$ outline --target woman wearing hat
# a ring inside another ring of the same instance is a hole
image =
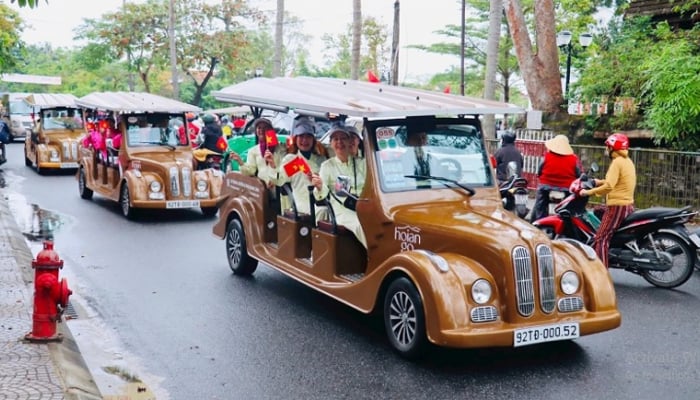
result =
[[[279,170],[280,180],[280,185],[290,181],[292,187],[294,200],[298,212],[307,214],[310,213],[310,201],[308,187],[311,183],[312,173],[319,173],[321,164],[328,158],[319,152],[314,131],[314,126],[312,122],[307,119],[301,119],[296,122],[292,132],[291,143],[281,163]],[[292,175],[291,177],[287,174],[285,166],[300,157],[303,158],[310,169],[309,171],[301,171]],[[317,208],[317,216],[323,208]]]
[[[578,158],[574,153],[569,143],[568,138],[564,135],[558,135],[553,138],[545,142],[546,151],[543,160],[538,169],[538,185],[535,203],[530,220],[532,222],[549,215],[549,195],[552,190],[563,192],[566,197],[569,193],[569,188],[571,184],[580,174],[580,163]]]
[[[237,153],[231,152],[230,158],[238,162],[241,173],[250,176],[257,176],[264,181],[270,187],[277,185],[279,180],[278,171],[282,159],[286,152],[285,147],[280,145],[272,146],[267,146],[267,131],[274,129],[270,120],[262,117],[256,120],[253,125],[255,132],[257,145],[248,150],[247,159],[245,164]]]
[[[330,145],[336,155],[322,163],[318,174],[312,174],[312,184],[315,188],[314,193],[316,200],[325,199],[334,188],[336,179],[340,176],[347,176],[350,180],[350,193],[356,196],[361,194],[364,186],[366,173],[366,165],[363,159],[359,159],[350,155],[350,135],[345,127],[341,125],[336,125],[331,128]],[[356,237],[365,248],[367,247],[366,239],[355,210],[347,207],[344,197],[332,194],[330,202],[338,224],[353,232]]]

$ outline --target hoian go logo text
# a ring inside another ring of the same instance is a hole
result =
[[[399,227],[395,227],[394,239],[400,243],[401,252],[414,250],[416,246],[420,246],[421,242],[420,228],[416,227],[406,226]]]

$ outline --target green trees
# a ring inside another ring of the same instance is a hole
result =
[[[22,31],[22,22],[17,13],[4,4],[0,3],[0,72],[7,71],[13,68],[17,62],[21,46],[20,35]]]
[[[590,59],[582,73],[580,81],[574,86],[583,101],[592,102],[607,101],[611,111],[614,102],[621,98],[633,99],[637,108],[634,112],[619,112],[615,115],[602,117],[590,117],[594,130],[608,130],[648,128],[652,131],[656,143],[679,149],[695,151],[700,150],[700,69],[700,26],[690,30],[672,29],[666,22],[653,25],[647,17],[613,21],[606,35],[597,37],[600,46],[596,55]]]

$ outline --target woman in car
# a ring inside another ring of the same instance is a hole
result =
[[[314,133],[314,126],[312,122],[307,119],[301,119],[296,122],[292,132],[291,143],[287,151],[287,155],[282,159],[279,171],[280,177],[280,185],[290,181],[292,188],[294,201],[296,206],[297,212],[306,214],[310,213],[310,201],[308,187],[311,183],[312,173],[318,173],[321,165],[327,158],[319,152],[316,139]],[[316,214],[320,214],[321,208],[318,208]]]
[[[242,173],[249,176],[256,176],[263,180],[270,188],[278,184],[279,180],[278,168],[282,159],[287,152],[284,146],[277,144],[272,145],[273,142],[268,143],[272,137],[276,138],[276,133],[272,134],[268,134],[269,130],[275,131],[269,119],[260,117],[256,120],[254,124],[257,145],[248,150],[247,159],[245,163],[239,155],[235,152],[231,152],[231,159],[238,163]]]
[[[312,183],[316,200],[322,200],[330,196],[330,203],[336,218],[337,224],[343,226],[352,231],[360,243],[367,249],[366,239],[355,210],[346,196],[334,194],[335,180],[340,176],[347,176],[350,180],[350,193],[358,197],[363,190],[366,174],[366,164],[364,160],[354,157],[350,154],[350,135],[345,127],[341,125],[335,125],[331,128],[330,145],[336,155],[322,163],[318,174],[312,174]]]

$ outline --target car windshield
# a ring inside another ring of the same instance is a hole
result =
[[[493,180],[488,159],[479,130],[475,126],[456,121],[451,123],[413,124],[409,121],[407,125],[396,125],[376,126],[376,157],[382,190],[388,192],[444,188],[451,180],[457,186],[476,187],[493,186]]]
[[[10,114],[14,114],[31,115],[33,111],[32,107],[24,101],[9,101],[9,110]]]
[[[157,146],[183,146],[188,145],[188,135],[182,133],[177,123],[182,120],[182,116],[178,114],[159,114],[152,114],[130,115],[126,118],[127,124],[127,142],[129,146],[134,147]]]
[[[46,131],[71,129],[82,129],[83,125],[82,115],[80,109],[44,109],[41,113],[43,128]]]

